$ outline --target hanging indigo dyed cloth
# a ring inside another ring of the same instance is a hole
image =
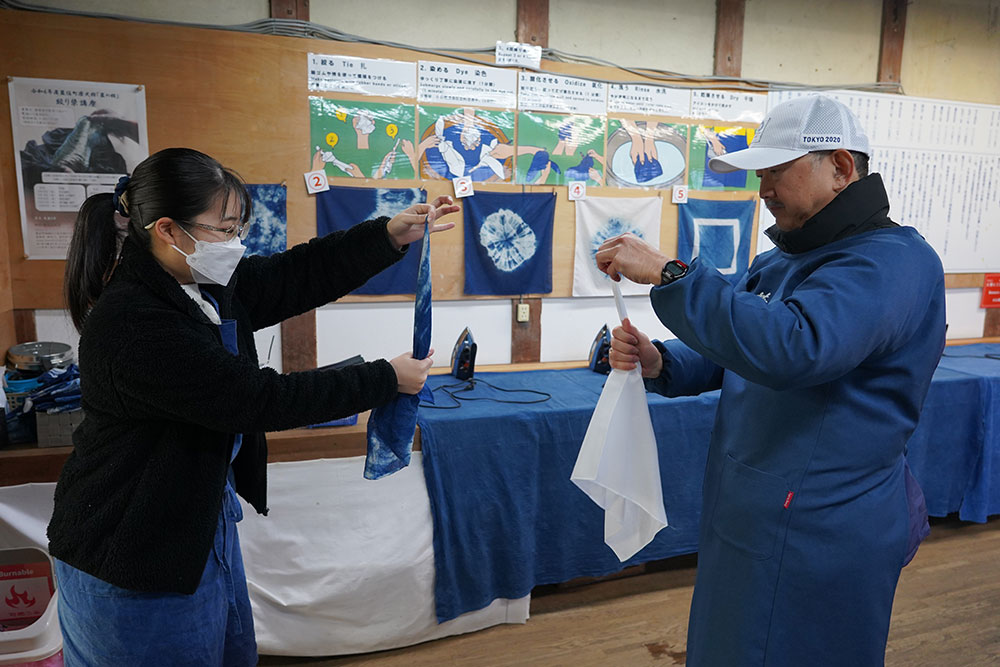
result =
[[[247,247],[246,255],[257,255],[268,256],[287,250],[287,215],[286,211],[287,191],[285,185],[265,184],[248,184],[246,188],[250,195],[253,209],[250,221],[250,232],[244,243]]]
[[[689,199],[687,203],[678,206],[678,260],[689,263],[696,257],[701,257],[703,261],[707,260],[732,283],[738,281],[748,269],[751,231],[756,204],[754,200],[738,201],[722,201]]]
[[[384,216],[389,218],[414,204],[426,202],[426,192],[418,188],[378,188],[332,187],[327,191],[316,194],[317,234],[322,237],[336,230],[346,230],[360,222]],[[351,293],[369,295],[415,294],[418,257],[422,257],[421,248],[422,240],[412,243],[408,253],[398,262],[379,273]]]
[[[364,477],[368,479],[377,479],[395,472],[409,464],[415,430],[418,405],[421,401],[434,402],[430,390],[425,386],[418,395],[399,394],[390,403],[372,410],[367,427],[367,440],[368,446]],[[429,352],[431,337],[431,289],[429,225],[425,225],[422,247],[419,260],[414,316],[413,358],[425,359]]]
[[[465,294],[502,295],[551,293],[552,289],[552,241],[555,200],[555,193],[539,193],[535,194],[479,192],[466,200],[464,241],[465,247]]]

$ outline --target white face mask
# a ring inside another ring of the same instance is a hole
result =
[[[186,261],[190,268],[192,276],[197,284],[210,284],[227,285],[245,252],[246,248],[237,236],[223,242],[208,242],[197,239],[181,226],[181,230],[195,242],[195,250],[190,254],[184,252],[176,246],[171,246],[186,257]]]

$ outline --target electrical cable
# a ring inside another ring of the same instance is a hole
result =
[[[496,386],[480,378],[473,378],[466,381],[440,386],[432,390],[432,393],[440,390],[452,399],[453,405],[441,405],[425,403],[420,403],[418,407],[432,409],[456,409],[461,407],[461,401],[486,401],[504,404],[524,405],[542,403],[551,399],[551,394],[537,390],[525,389],[507,389]],[[532,400],[504,400],[486,396],[482,397],[464,396],[466,392],[474,391],[478,384],[483,384],[497,391],[507,393],[528,393],[542,397]]]
[[[494,62],[471,57],[475,54],[491,55],[496,51],[494,46],[475,48],[437,48],[421,47],[394,41],[373,39],[347,33],[334,28],[311,22],[294,19],[260,19],[246,23],[227,25],[176,21],[172,20],[134,17],[123,14],[96,12],[40,6],[18,0],[0,0],[0,9],[8,9],[84,17],[149,23],[154,24],[294,37],[300,37],[392,47],[487,66],[496,67]],[[605,59],[566,52],[545,46],[542,50],[543,56],[555,62],[577,63],[604,66],[635,75],[665,85],[681,88],[702,88],[702,83],[713,83],[750,92],[763,92],[773,90],[832,90],[837,89],[862,91],[904,93],[900,82],[881,82],[813,85],[714,75],[691,75],[659,69],[624,66]],[[573,74],[575,78],[611,84],[632,84],[641,83],[634,80],[616,80]]]

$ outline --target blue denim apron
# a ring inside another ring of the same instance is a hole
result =
[[[258,660],[252,615],[236,524],[244,517],[233,484],[233,473],[230,467],[213,547],[198,587],[192,595],[172,593],[143,593],[117,587],[57,560],[55,566],[59,592],[59,617],[63,638],[63,656],[66,667],[137,665],[149,666],[198,665],[221,665],[236,667],[256,665]],[[230,353],[238,354],[235,320],[223,320],[220,329],[223,344]],[[242,434],[235,434],[230,463],[236,456],[242,443]],[[218,305],[208,294],[204,295],[218,311]]]

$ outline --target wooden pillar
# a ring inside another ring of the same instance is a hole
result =
[[[741,77],[745,6],[745,0],[717,0],[714,61],[713,74],[717,76]]]
[[[270,0],[270,17],[274,19],[295,19],[305,21],[309,21],[309,0]]]
[[[35,312],[31,309],[15,309],[13,312],[14,317],[16,340],[18,343],[29,342],[38,340],[36,327]]]
[[[549,0],[517,0],[516,10],[517,16],[516,38],[518,42],[544,47],[548,47],[549,13]]]
[[[540,361],[540,335],[541,331],[540,322],[542,303],[542,298],[512,299],[511,363],[524,363]],[[521,323],[517,321],[517,309],[519,304],[529,305],[529,321]]]
[[[315,309],[299,316],[284,321],[281,325],[282,347],[282,372],[287,373],[309,370],[317,368],[316,321]]]
[[[990,308],[986,310],[986,315],[984,325],[983,337],[996,337],[1000,336],[1000,308]]]
[[[19,224],[19,220],[4,214],[12,208],[5,205],[6,197],[4,190],[4,178],[0,178],[0,366],[5,362],[7,350],[17,342],[17,335],[14,310],[13,283],[11,264],[11,253],[8,230]],[[11,166],[3,168],[13,170],[13,161],[4,161]]]
[[[880,43],[878,67],[878,81],[899,83],[901,79],[901,66],[906,19],[907,0],[883,0],[882,26]]]
[[[542,298],[521,298],[511,300],[511,363],[527,363],[540,361],[540,338],[541,330],[540,321],[542,305]],[[549,0],[517,0],[517,15],[516,38],[519,42],[544,47],[548,47],[549,13]],[[526,304],[529,308],[529,320],[523,323],[517,321],[517,308],[519,304]]]

